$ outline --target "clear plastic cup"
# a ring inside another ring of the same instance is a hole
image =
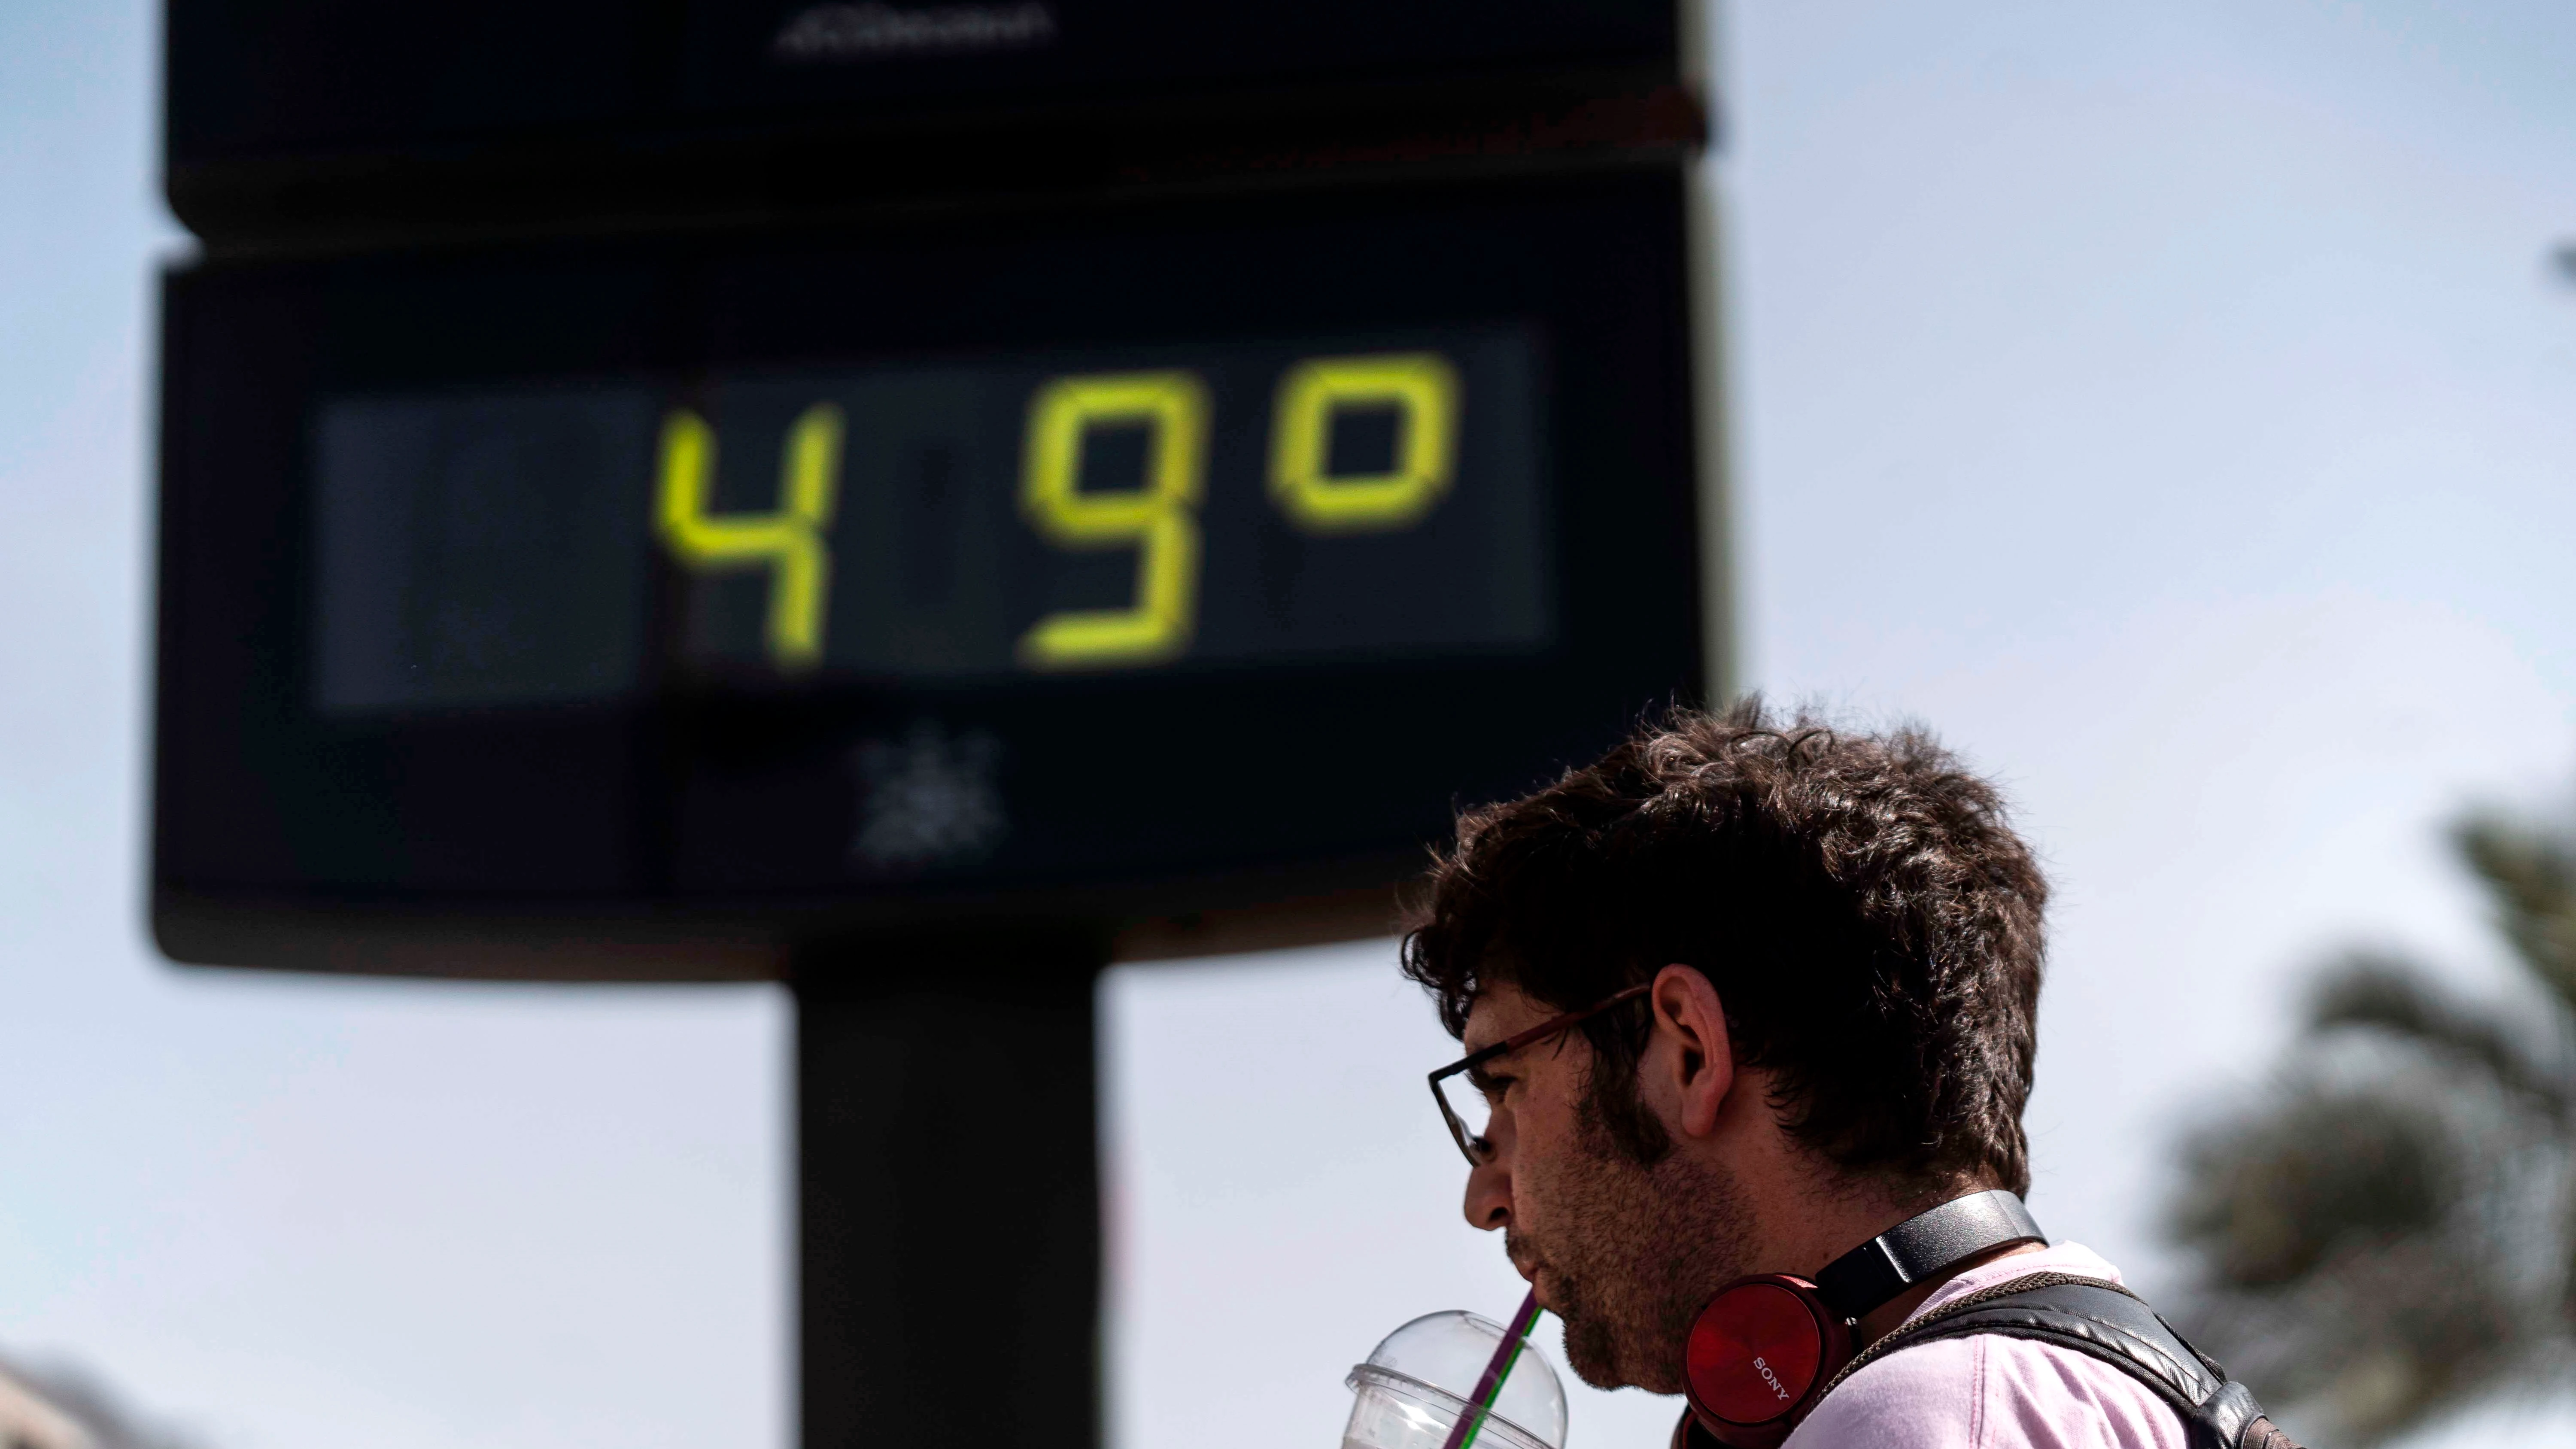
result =
[[[1354,1366],[1345,1383],[1355,1391],[1355,1401],[1343,1438],[1343,1449],[1445,1449],[1461,1417],[1471,1415],[1470,1398],[1509,1332],[1504,1326],[1462,1310],[1418,1317],[1390,1334],[1364,1363]],[[1544,1355],[1523,1337],[1519,1353],[1489,1411],[1458,1449],[1562,1449],[1567,1431],[1567,1407],[1560,1381]]]

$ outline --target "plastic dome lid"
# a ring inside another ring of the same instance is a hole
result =
[[[1424,1390],[1453,1415],[1462,1414],[1508,1331],[1503,1325],[1466,1311],[1454,1310],[1426,1315],[1401,1326],[1380,1343],[1365,1363],[1355,1366],[1346,1383],[1356,1390],[1371,1381],[1397,1380],[1396,1385],[1421,1394]],[[1496,1428],[1539,1449],[1562,1449],[1567,1435],[1567,1404],[1561,1384],[1548,1358],[1524,1337],[1493,1404],[1487,1425],[1476,1436],[1482,1445]]]

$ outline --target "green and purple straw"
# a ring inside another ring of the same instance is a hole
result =
[[[1470,1449],[1492,1411],[1492,1406],[1525,1345],[1527,1335],[1541,1311],[1532,1288],[1513,1317],[1502,1342],[1487,1365],[1470,1399],[1468,1412],[1460,1417],[1448,1437],[1443,1449]]]

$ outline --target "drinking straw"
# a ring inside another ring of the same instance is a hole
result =
[[[1470,1401],[1469,1412],[1461,1416],[1450,1432],[1443,1449],[1470,1449],[1487,1418],[1504,1382],[1525,1345],[1527,1335],[1541,1311],[1533,1288],[1512,1318],[1502,1342],[1484,1370]]]

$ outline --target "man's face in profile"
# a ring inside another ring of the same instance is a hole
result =
[[[1692,1320],[1713,1288],[1748,1271],[1750,1228],[1742,1192],[1719,1166],[1701,1161],[1681,1142],[1650,1167],[1620,1148],[1588,1102],[1593,1050],[1581,1031],[1572,1031],[1494,1060],[1480,1082],[1493,1106],[1487,1135],[1495,1155],[1469,1177],[1464,1211],[1474,1227],[1504,1230],[1506,1252],[1546,1307],[1564,1322],[1568,1363],[1584,1381],[1602,1389],[1635,1385],[1657,1393],[1681,1393],[1683,1348]],[[1478,994],[1461,1040],[1472,1052],[1559,1014],[1506,983]]]

